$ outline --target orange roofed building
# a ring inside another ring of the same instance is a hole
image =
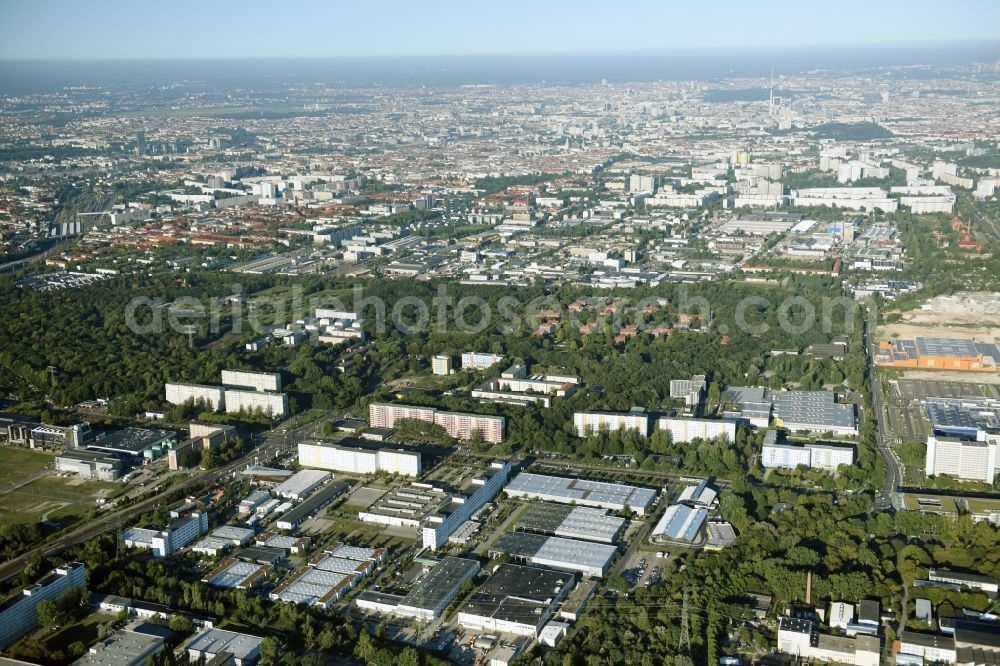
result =
[[[976,372],[995,372],[997,368],[997,357],[1000,353],[996,346],[988,343],[978,343],[973,340],[948,338],[918,337],[912,340],[902,340],[880,341],[875,362],[877,366],[902,368],[952,370]]]

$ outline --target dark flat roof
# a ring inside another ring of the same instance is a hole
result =
[[[463,606],[461,612],[524,624],[540,624],[547,616],[546,609],[550,608],[574,580],[574,575],[548,569],[504,564],[497,568],[487,581],[479,587]]]
[[[155,429],[155,430],[128,427],[99,439],[86,444],[87,448],[118,451],[130,453],[137,455],[146,449],[166,439],[176,438],[176,433],[168,430]]]
[[[542,534],[554,534],[572,511],[573,507],[569,505],[539,502],[530,505],[528,509],[520,518],[518,528],[520,530]]]
[[[303,520],[346,491],[348,487],[344,482],[335,481],[329,483],[315,492],[308,498],[297,506],[281,516],[278,520],[281,522],[286,522],[294,524]]]

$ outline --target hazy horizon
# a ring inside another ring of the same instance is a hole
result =
[[[944,42],[888,45],[788,47],[654,49],[552,53],[334,57],[314,58],[208,58],[108,60],[38,60],[9,62],[7,67],[0,67],[0,91],[22,93],[79,85],[147,85],[165,82],[189,81],[260,87],[281,83],[322,83],[335,86],[429,86],[596,83],[605,79],[611,83],[638,83],[662,80],[708,80],[769,77],[772,69],[776,78],[809,72],[836,73],[872,71],[887,67],[920,66],[938,68],[1000,60],[1000,40],[964,43]],[[896,76],[921,76],[921,69],[910,72],[896,70]]]
[[[788,47],[991,40],[1000,37],[1000,3],[983,0],[955,0],[946,9],[931,0],[889,0],[877,3],[849,0],[833,3],[803,3],[790,0],[762,0],[756,3],[722,2],[708,10],[697,4],[635,0],[622,8],[591,0],[537,2],[510,0],[501,7],[444,0],[423,4],[390,0],[364,5],[303,0],[288,9],[258,0],[208,3],[180,0],[169,3],[137,3],[120,0],[95,0],[91,2],[7,0],[0,5],[0,60],[214,58],[311,58],[385,56],[392,57],[529,53],[561,53],[666,48]]]

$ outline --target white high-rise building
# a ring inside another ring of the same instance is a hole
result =
[[[72,588],[86,588],[85,564],[73,562],[52,571],[37,583],[25,587],[19,596],[12,597],[0,606],[0,648],[5,648],[38,626],[37,609],[39,603],[46,600],[55,601]]]
[[[645,411],[633,410],[626,413],[602,412],[575,412],[574,417],[574,425],[578,436],[584,437],[590,434],[596,434],[602,431],[634,430],[644,437],[649,435],[649,416]]]
[[[676,443],[689,442],[695,439],[714,440],[724,436],[730,442],[734,442],[736,437],[736,422],[731,420],[665,417],[658,420],[658,428],[670,433],[671,441]]]
[[[225,410],[228,414],[243,411],[249,412],[260,411],[273,418],[285,418],[289,415],[288,394],[259,391],[229,389],[225,393]]]
[[[651,175],[646,175],[634,174],[630,176],[629,183],[629,193],[652,193],[655,188],[654,177]]]
[[[260,391],[281,391],[281,377],[280,373],[267,373],[232,370],[222,370],[222,385],[240,388],[250,388]]]
[[[165,387],[166,401],[171,404],[184,404],[192,399],[196,404],[203,403],[213,410],[221,410],[225,405],[223,387],[180,383],[167,383]]]
[[[815,443],[807,444],[777,443],[777,431],[769,430],[765,435],[761,453],[761,465],[765,468],[779,468],[792,469],[801,466],[835,472],[840,465],[850,465],[854,463],[855,452],[852,446],[845,446]]]
[[[434,375],[448,375],[452,373],[452,360],[450,356],[444,355],[437,355],[432,358],[432,371]]]
[[[928,436],[925,464],[925,472],[927,476],[946,475],[959,479],[979,481],[992,484],[996,474],[998,442],[1000,444],[1000,434],[980,432],[982,436],[976,440],[966,440],[950,437]]]
[[[313,442],[300,442],[298,448],[300,465],[309,468],[367,474],[380,471],[417,477],[422,471],[421,456],[419,452],[400,449],[380,449]]]

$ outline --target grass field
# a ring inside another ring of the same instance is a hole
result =
[[[31,480],[35,476],[43,472],[54,459],[51,455],[26,449],[2,448],[0,452],[0,525],[22,522],[37,522],[46,520],[64,526],[79,520],[96,507],[96,498],[109,495],[121,485],[113,483],[83,480],[76,476],[62,477],[52,474]]]
[[[46,646],[52,650],[66,650],[68,646],[79,641],[88,647],[98,639],[98,626],[103,623],[113,621],[113,616],[106,614],[93,613],[74,623],[61,628],[50,633],[42,639]]]
[[[40,472],[47,466],[53,463],[54,456],[34,450],[9,447],[2,447],[0,451],[0,493],[30,477]]]

